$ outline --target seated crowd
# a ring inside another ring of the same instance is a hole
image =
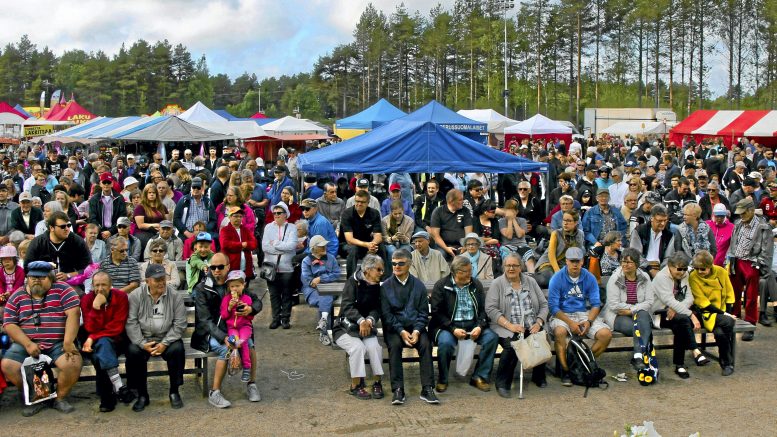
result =
[[[349,354],[350,394],[360,399],[383,399],[383,345],[377,340],[380,326],[388,355],[392,404],[406,402],[402,362],[404,347],[418,350],[422,401],[435,404],[448,387],[454,352],[469,341],[481,346],[469,385],[510,398],[515,369],[520,363],[510,343],[522,336],[549,335],[554,343],[562,385],[572,385],[565,352],[570,335],[590,338],[596,357],[606,350],[615,331],[634,338],[631,364],[637,372],[647,364],[641,339],[651,339],[653,329],[668,328],[674,333],[673,371],[687,380],[686,351],[699,367],[710,362],[698,346],[694,331],[703,328],[715,334],[723,376],[734,373],[735,319],[770,326],[766,305],[777,298],[774,251],[777,191],[773,153],[757,144],[687,144],[635,143],[629,139],[585,145],[560,143],[511,145],[507,151],[548,163],[549,173],[497,175],[473,173],[362,175],[319,174],[300,177],[294,150],[282,154],[269,174],[262,159],[242,158],[234,146],[210,147],[207,158],[173,149],[169,157],[124,155],[115,148],[101,154],[65,153],[35,145],[1,153],[3,181],[0,185],[0,257],[4,275],[0,287],[4,331],[12,341],[2,358],[3,375],[19,387],[23,359],[47,354],[58,371],[57,397],[51,402],[24,406],[26,417],[49,406],[66,413],[73,410],[66,397],[79,377],[84,354],[96,369],[100,411],[111,412],[120,401],[141,412],[149,404],[147,361],[158,356],[168,364],[170,406],[181,409],[187,320],[184,300],[191,299],[196,310],[191,348],[218,356],[208,402],[221,409],[232,405],[220,391],[232,349],[240,351],[246,395],[251,402],[259,401],[252,320],[263,304],[248,287],[260,273],[270,291],[271,329],[290,329],[295,295],[318,311],[316,328],[322,344],[333,342]],[[318,292],[321,284],[341,285],[342,297],[337,317],[331,293]],[[531,380],[539,387],[547,386],[545,365],[532,368]],[[119,374],[120,355],[126,355],[126,385]],[[369,358],[373,381],[367,386],[365,358]],[[497,346],[503,348],[494,377],[493,368]],[[437,346],[436,378],[431,352]],[[346,264],[343,284],[339,256]],[[752,330],[741,339],[752,341]]]

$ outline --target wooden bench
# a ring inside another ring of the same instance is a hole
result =
[[[191,296],[184,290],[177,290],[178,293],[184,295],[184,302],[187,307],[187,327],[182,336],[182,339],[185,351],[185,361],[184,374],[191,374],[196,375],[197,379],[201,382],[201,392],[203,397],[207,397],[210,389],[209,380],[209,367],[208,358],[216,358],[217,354],[203,352],[191,347],[191,336],[193,332],[195,323],[195,313]],[[94,369],[90,360],[84,359],[82,371],[79,381],[91,381],[95,379]],[[148,376],[167,376],[167,370],[148,370]],[[123,355],[119,357],[119,363],[122,367],[126,365],[126,357]],[[151,357],[149,362],[165,362],[161,357]],[[85,375],[83,373],[84,369],[93,371]],[[126,376],[126,372],[122,372],[122,376]]]
[[[333,296],[339,298],[342,294],[345,283],[340,281],[318,285],[319,294]],[[708,352],[708,348],[717,346],[715,341],[709,342],[707,336],[711,333],[702,328],[695,333],[700,336],[700,349],[704,351],[711,358],[718,360],[717,356]],[[737,318],[734,330],[735,335],[747,332],[753,332],[757,329],[754,325]],[[417,362],[419,358],[415,350],[411,348],[406,348],[403,352],[403,362]],[[634,350],[630,341],[628,344],[618,345],[610,345],[605,352],[624,352]],[[673,337],[671,329],[663,328],[661,329],[652,329],[653,337],[658,339],[662,338]],[[672,342],[658,340],[653,342],[656,349],[670,349],[674,346]],[[388,355],[386,346],[383,341],[382,328],[378,328],[378,338],[384,349],[384,362],[388,362]],[[618,332],[613,331],[612,334],[613,339],[630,338]],[[429,294],[434,286],[434,282],[425,282],[424,284]],[[483,285],[484,290],[489,290],[492,280],[481,281]],[[435,345],[432,350],[433,358],[436,358],[437,347]],[[496,354],[496,359],[501,355],[501,347],[498,347]],[[333,341],[332,343],[333,349],[340,349]],[[736,353],[735,348],[731,353]],[[733,347],[736,348],[736,340]],[[369,361],[366,356],[365,361]]]

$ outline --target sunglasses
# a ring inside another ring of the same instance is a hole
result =
[[[283,211],[273,211],[273,215],[276,216],[286,215],[285,214],[285,212]]]
[[[59,225],[55,225],[55,227],[56,227],[63,230],[73,227],[71,223],[67,223],[65,224]]]
[[[312,209],[312,207],[305,206],[301,206],[300,209],[304,212],[306,212]]]
[[[210,268],[212,270],[221,270],[225,268],[227,266],[223,264],[218,264],[220,265],[211,265]]]
[[[529,191],[529,188],[519,188],[519,191]]]
[[[164,253],[167,251],[164,249],[155,249],[150,252],[157,253]]]
[[[112,181],[111,181],[105,180],[107,181],[101,181],[101,184],[106,185],[111,185],[112,183]]]
[[[687,271],[689,269],[686,267],[676,267],[675,270],[683,272]]]
[[[192,185],[191,190],[200,190],[203,188],[200,186],[193,186]]]
[[[402,261],[396,262],[392,261],[392,266],[396,266],[403,267],[407,265],[407,263],[406,261]]]
[[[123,225],[123,224],[121,225],[117,225],[117,228],[120,229],[128,228],[128,225]]]

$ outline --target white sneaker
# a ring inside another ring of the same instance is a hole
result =
[[[259,402],[261,399],[256,383],[248,383],[246,389],[247,396],[249,401],[254,402]]]
[[[317,325],[316,330],[326,333],[327,329],[327,318],[323,317],[319,320],[319,321]]]
[[[231,404],[222,394],[219,390],[212,390],[208,397],[208,402],[213,406],[217,408],[227,408],[231,406]]]

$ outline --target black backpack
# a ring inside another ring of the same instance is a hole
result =
[[[587,387],[583,396],[587,398],[588,389],[592,387],[600,387],[605,388],[609,385],[604,379],[607,373],[599,367],[592,351],[580,337],[576,336],[572,336],[569,341],[566,352],[567,362],[570,378],[573,384]]]

